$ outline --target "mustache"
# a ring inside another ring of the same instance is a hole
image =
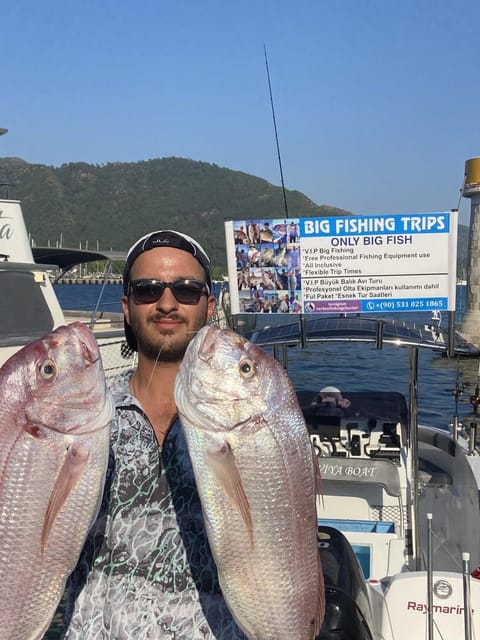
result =
[[[184,317],[180,314],[174,311],[167,313],[155,312],[148,316],[148,321],[154,321],[152,322],[158,321],[163,319],[167,319],[176,321],[180,321],[184,322],[185,321]]]

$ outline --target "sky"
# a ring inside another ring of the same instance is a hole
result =
[[[479,59],[480,3],[476,0],[206,0],[16,0],[2,6],[1,126],[10,131],[0,139],[0,157],[18,157],[28,162],[57,166],[71,162],[130,162],[173,156],[198,160],[261,177],[278,186],[281,182],[264,52],[266,47],[285,188],[301,191],[317,204],[327,204],[359,214],[428,212],[460,208],[460,223],[469,224],[470,202],[460,197],[466,160],[480,155],[480,104]]]

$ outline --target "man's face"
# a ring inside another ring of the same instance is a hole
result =
[[[175,298],[171,289],[166,288],[159,300],[150,304],[137,304],[132,294],[122,297],[123,312],[137,339],[139,355],[154,361],[163,361],[176,362],[181,360],[189,343],[199,329],[205,325],[215,309],[215,300],[213,296],[202,295],[197,304],[181,304]],[[134,262],[129,275],[129,281],[146,278],[169,282],[181,279],[193,279],[205,281],[205,274],[199,262],[188,252],[170,247],[162,247],[145,251]]]

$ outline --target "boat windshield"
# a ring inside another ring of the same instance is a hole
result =
[[[35,273],[27,270],[9,268],[8,270],[0,270],[0,297],[4,311],[0,315],[0,344],[3,346],[11,344],[25,344],[44,335],[53,329],[54,321],[41,290],[41,283],[36,280]]]

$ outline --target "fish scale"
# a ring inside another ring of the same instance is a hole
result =
[[[63,592],[66,579],[75,566],[89,528],[98,510],[102,492],[108,458],[109,426],[113,413],[113,403],[106,389],[104,374],[98,348],[91,332],[79,322],[61,328],[20,350],[4,364],[0,371],[0,608],[1,613],[0,640],[35,640],[42,637],[49,625]],[[45,379],[40,375],[44,362],[48,365],[43,372]]]
[[[305,424],[292,387],[282,367],[264,351],[233,332],[210,325],[201,330],[189,346],[177,377],[175,395],[190,453],[201,500],[208,537],[217,566],[222,591],[234,618],[250,640],[312,640],[319,629],[324,613],[324,587],[318,551],[315,503],[316,491],[315,463]]]

